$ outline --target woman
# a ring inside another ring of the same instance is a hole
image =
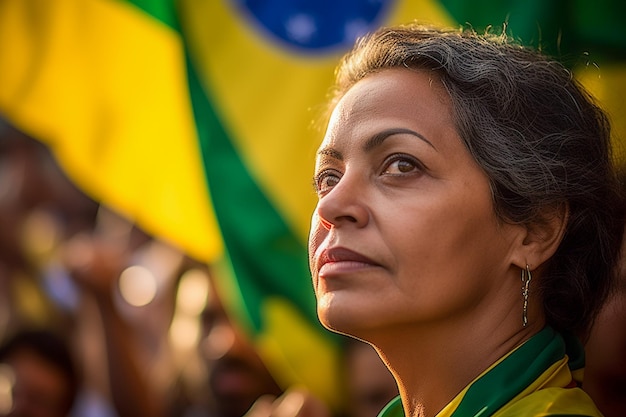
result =
[[[309,244],[310,264],[320,320],[328,329],[367,341],[374,346],[397,380],[400,396],[385,408],[383,416],[601,415],[576,382],[582,359],[581,345],[572,335],[585,336],[612,283],[623,227],[615,175],[611,161],[608,123],[604,114],[561,65],[499,37],[407,26],[383,29],[361,40],[340,64],[326,133],[317,155],[314,183],[319,199],[313,218]]]

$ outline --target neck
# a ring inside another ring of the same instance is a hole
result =
[[[404,329],[389,334],[374,343],[383,359],[387,364],[397,381],[406,417],[433,417],[438,413],[473,380],[502,357],[536,333],[543,327],[543,322],[537,320],[530,322],[526,328],[522,327],[521,320],[516,320],[517,326],[509,326],[506,319],[497,323],[493,320],[478,321],[474,319],[445,324],[423,325],[418,328]],[[400,345],[397,340],[403,340]]]

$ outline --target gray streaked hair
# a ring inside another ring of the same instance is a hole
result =
[[[360,39],[352,51],[345,55],[337,70],[331,108],[357,82],[368,75],[385,69],[403,67],[434,72],[441,81],[451,98],[456,127],[463,142],[490,180],[496,214],[504,222],[529,225],[545,221],[547,213],[554,213],[555,208],[566,206],[569,212],[564,238],[552,259],[547,264],[538,284],[548,324],[560,331],[574,332],[584,337],[610,290],[616,272],[623,229],[623,205],[611,151],[609,122],[606,115],[563,65],[535,50],[519,45],[504,35],[478,34],[471,30],[452,30],[413,25],[380,29]]]

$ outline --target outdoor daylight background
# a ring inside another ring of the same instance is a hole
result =
[[[626,7],[621,0],[296,0],[0,0],[0,116],[11,126],[46,146],[74,185],[93,200],[181,252],[212,266],[228,309],[251,336],[273,374],[283,386],[301,382],[334,407],[340,400],[333,376],[339,360],[335,338],[318,324],[307,263],[306,244],[310,215],[316,199],[311,186],[314,154],[323,133],[313,123],[321,114],[338,59],[359,36],[382,25],[417,22],[502,32],[528,45],[539,48],[560,60],[586,85],[608,111],[613,124],[617,158],[623,165],[626,136]],[[0,336],[27,322],[52,320],[49,309],[66,308],[36,277],[25,291],[21,276],[4,276],[2,287],[13,301],[0,308]],[[0,168],[0,180],[7,188],[16,180]]]

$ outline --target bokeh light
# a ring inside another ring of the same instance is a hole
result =
[[[0,415],[5,415],[9,413],[13,407],[12,389],[15,382],[15,376],[13,371],[11,367],[5,364],[0,364]]]
[[[133,265],[124,270],[120,276],[119,281],[119,286],[120,294],[127,303],[133,306],[139,307],[147,305],[155,298],[157,291],[157,285],[156,278],[150,270],[142,266],[137,265]]]
[[[196,316],[200,314],[205,307],[208,293],[209,279],[208,273],[199,269],[190,269],[181,276],[178,288],[176,304],[178,309],[182,312],[189,315]]]

